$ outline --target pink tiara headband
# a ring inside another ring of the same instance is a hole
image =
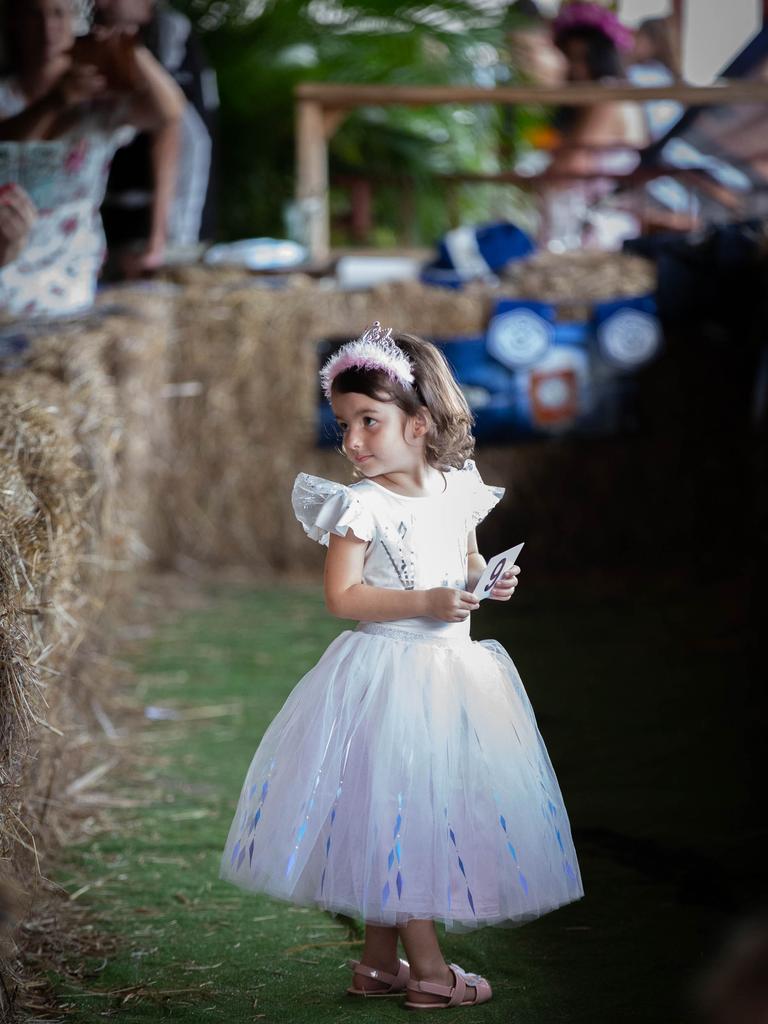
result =
[[[593,28],[601,32],[614,43],[617,49],[627,51],[631,50],[633,45],[633,33],[629,28],[622,24],[613,12],[597,3],[576,0],[563,7],[553,23],[553,30],[555,41],[563,33],[573,29],[584,28]]]
[[[392,337],[393,332],[391,328],[384,328],[376,321],[355,340],[346,344],[327,360],[320,372],[321,385],[326,398],[330,401],[333,381],[341,373],[352,368],[382,371],[391,379],[406,387],[412,386],[415,380],[411,362],[402,350],[397,346]]]

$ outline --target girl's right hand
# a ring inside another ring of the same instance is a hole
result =
[[[449,622],[457,622],[466,620],[471,612],[479,607],[479,601],[476,596],[468,592],[457,589],[444,587],[437,587],[426,591],[428,615]]]

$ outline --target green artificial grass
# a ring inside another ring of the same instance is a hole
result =
[[[729,716],[739,665],[729,625],[718,618],[711,593],[648,588],[641,592],[575,582],[525,587],[508,606],[487,602],[473,619],[474,637],[493,636],[505,644],[518,665],[561,784],[582,870],[586,898],[517,929],[490,929],[445,939],[446,956],[491,979],[495,999],[470,1013],[480,1021],[521,1024],[615,1024],[683,1021],[688,984],[716,950],[727,922],[744,900],[732,879],[740,873],[745,887],[760,867],[747,851],[748,813],[738,795],[746,748]],[[219,859],[246,770],[260,737],[296,682],[344,625],[326,614],[319,589],[213,589],[207,606],[160,628],[135,661],[141,703],[159,708],[202,709],[197,720],[147,721],[144,734],[135,738],[141,755],[134,777],[117,780],[115,792],[146,804],[119,810],[114,832],[69,849],[54,878],[71,892],[90,883],[80,899],[94,914],[99,928],[119,934],[122,948],[82,988],[59,977],[54,983],[74,1022],[91,1022],[115,1015],[123,1022],[178,1021],[360,1022],[404,1019],[399,1000],[354,1001],[342,995],[350,979],[342,964],[362,948],[354,928],[327,915],[243,892],[217,879]]]

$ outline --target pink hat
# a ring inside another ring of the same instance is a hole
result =
[[[553,23],[553,32],[556,42],[560,35],[572,29],[587,28],[595,29],[601,32],[612,41],[618,50],[629,51],[633,45],[633,33],[628,27],[622,24],[614,13],[598,3],[574,0],[563,7]]]

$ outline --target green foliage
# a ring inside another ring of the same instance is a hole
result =
[[[452,0],[430,5],[383,0],[229,0],[178,0],[177,5],[194,21],[217,72],[222,102],[221,121],[222,237],[285,233],[282,211],[293,195],[294,137],[293,88],[300,82],[419,84],[478,83],[478,68],[486,85],[493,82],[495,64],[504,60],[501,12],[491,15],[471,3]],[[367,108],[351,113],[330,143],[331,178],[360,174],[376,179],[375,221],[386,226],[382,240],[427,243],[450,225],[444,185],[434,178],[440,172],[494,170],[501,138],[515,135],[515,118],[491,106],[484,108]],[[452,206],[454,217],[467,213],[480,219],[490,208],[476,197],[466,207],[467,190],[457,190]],[[414,202],[406,204],[409,216],[403,219],[397,196],[406,180]],[[341,188],[332,197],[333,209],[343,211],[349,199]]]

